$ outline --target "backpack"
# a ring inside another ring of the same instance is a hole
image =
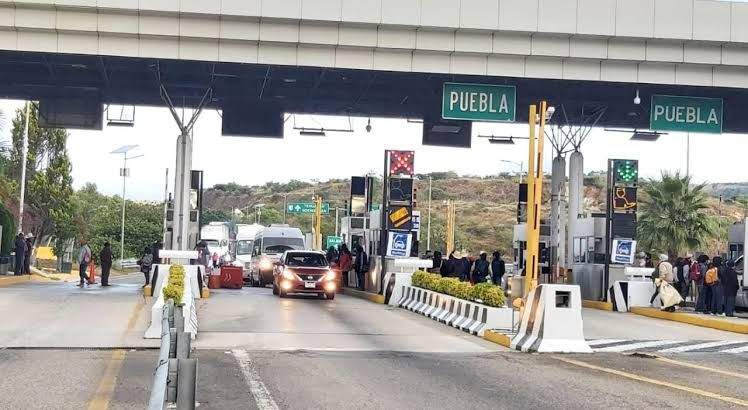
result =
[[[690,267],[689,274],[689,278],[693,281],[697,281],[701,279],[701,272],[698,263],[693,263]]]
[[[711,268],[707,270],[705,277],[705,283],[708,285],[712,285],[719,282],[718,272],[717,268]]]
[[[150,272],[153,259],[151,254],[147,254],[142,257],[141,262],[141,272],[145,273]]]

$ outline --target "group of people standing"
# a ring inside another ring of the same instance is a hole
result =
[[[355,285],[360,290],[365,290],[365,275],[369,270],[369,258],[363,247],[359,244],[354,244],[354,253],[351,252],[346,244],[342,244],[336,249],[333,247],[329,247],[326,254],[329,263],[334,267],[341,272],[342,282],[343,286],[349,286],[350,272],[354,272],[356,280]]]
[[[86,285],[92,285],[96,282],[87,274],[90,265],[93,260],[93,253],[86,239],[81,239],[81,245],[78,251],[79,273],[80,280],[78,286],[83,287]],[[99,262],[101,266],[101,286],[106,287],[110,286],[109,281],[110,274],[113,260],[113,256],[110,242],[105,242],[102,249],[99,253]]]
[[[710,258],[706,255],[702,255],[695,259],[690,255],[683,257],[675,258],[674,265],[668,256],[663,254],[652,276],[656,289],[650,301],[652,305],[665,286],[671,285],[679,292],[682,301],[686,299],[693,288],[697,294],[695,311],[701,313],[734,317],[736,296],[739,289],[738,277],[732,261],[725,262],[721,257],[717,256]],[[674,311],[676,306],[663,304],[663,309]]]
[[[17,234],[14,244],[15,259],[14,274],[17,275],[30,275],[31,273],[30,268],[31,256],[33,249],[34,238],[32,234],[24,235],[22,232]]]
[[[463,281],[475,284],[489,281],[498,286],[501,286],[503,277],[506,271],[505,263],[502,259],[498,250],[493,252],[491,261],[489,261],[486,252],[481,252],[478,257],[472,261],[469,256],[458,251],[453,251],[445,261],[440,251],[435,251],[433,257],[433,266],[429,271],[433,273],[438,273],[444,277],[456,277]]]

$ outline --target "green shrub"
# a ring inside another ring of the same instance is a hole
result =
[[[471,300],[471,293],[472,285],[468,282],[458,282],[454,289],[452,296],[461,299],[467,300]]]
[[[423,287],[424,282],[426,277],[428,273],[424,271],[415,271],[411,278],[412,285],[416,287]]]
[[[422,287],[431,290],[436,291],[438,283],[441,278],[441,276],[437,274],[433,274],[429,273],[425,277],[423,281]]]
[[[480,283],[472,287],[471,292],[471,299],[489,306],[497,307],[504,306],[505,301],[503,291],[502,289],[490,283]]]
[[[459,283],[459,279],[455,278],[444,277],[438,280],[436,291],[444,294],[450,295],[454,293],[454,289],[457,285]]]
[[[185,271],[183,265],[172,265],[169,270],[169,276],[167,284],[162,290],[165,301],[170,299],[174,300],[175,305],[180,305],[182,304],[184,289]]]
[[[500,307],[505,305],[505,297],[502,289],[490,283],[480,283],[474,286],[467,282],[462,282],[457,278],[445,277],[423,271],[416,271],[412,276],[412,286],[418,287],[449,295],[460,299],[476,301],[492,307]]]

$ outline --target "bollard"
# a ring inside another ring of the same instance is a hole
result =
[[[177,334],[176,329],[172,328],[169,329],[170,339],[169,354],[169,358],[176,358],[177,336]]]
[[[174,404],[177,400],[178,379],[179,381],[178,372],[178,359],[170,358],[168,362],[168,374],[166,392],[166,401]]]
[[[177,408],[179,410],[195,410],[195,396],[197,367],[197,359],[178,359],[178,367]]]
[[[172,328],[174,327],[174,322],[175,310],[174,303],[173,299],[169,299],[166,303],[168,307],[168,311],[169,327]]]
[[[180,332],[184,331],[184,327],[185,323],[184,324],[183,307],[181,306],[176,306],[175,308],[174,319],[174,326],[178,332]]]
[[[190,357],[191,345],[191,334],[187,332],[182,331],[177,333],[177,343],[176,358],[181,359],[186,359]]]

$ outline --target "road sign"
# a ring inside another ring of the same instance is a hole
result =
[[[390,229],[407,230],[412,230],[412,218],[411,211],[410,207],[404,206],[389,207],[388,218],[388,226]]]
[[[402,232],[388,232],[388,243],[386,255],[392,257],[400,257],[404,258],[410,256],[411,244],[412,237],[411,237],[410,233]]]
[[[333,247],[336,249],[343,243],[343,238],[339,236],[327,236],[326,239],[326,248]]]
[[[721,133],[723,118],[723,100],[719,98],[710,98],[662,95],[653,95],[651,100],[650,121],[650,129],[658,131],[674,131],[704,133]]]
[[[302,202],[298,203],[287,203],[287,213],[313,214],[315,211],[315,204],[312,202]],[[321,208],[322,214],[329,214],[330,207],[328,203],[323,202]]]
[[[443,90],[442,119],[481,121],[514,122],[516,115],[516,88],[512,86],[490,85],[459,83],[444,83]]]
[[[629,239],[613,239],[612,253],[611,258],[613,263],[626,264],[631,264],[634,262],[634,258],[636,250],[637,241]]]

